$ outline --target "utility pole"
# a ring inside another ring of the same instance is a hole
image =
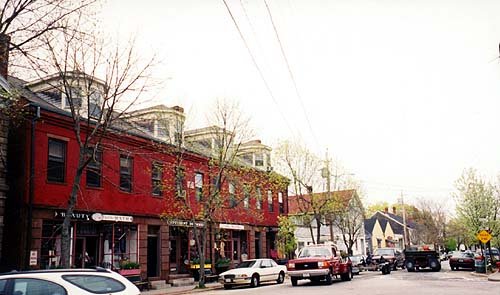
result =
[[[325,168],[322,169],[322,177],[327,179],[326,180],[327,196],[328,200],[331,200],[331,180],[330,165],[330,161],[328,153],[328,149],[326,149],[326,153]],[[333,221],[331,216],[330,215],[328,219],[329,223],[330,239],[334,244],[335,239],[334,241]]]
[[[406,211],[405,207],[403,191],[401,191],[401,197],[403,216],[403,232],[404,246],[405,250],[408,244],[408,237],[406,219]]]

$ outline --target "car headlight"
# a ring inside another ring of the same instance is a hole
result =
[[[321,268],[326,267],[327,266],[326,262],[322,261],[319,261],[318,263],[318,267]]]
[[[288,266],[288,268],[293,269],[295,268],[295,264],[293,263],[289,263]]]

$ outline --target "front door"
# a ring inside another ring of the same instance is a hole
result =
[[[158,236],[155,235],[151,236],[148,235],[147,244],[147,276],[150,277],[158,277],[158,262],[159,258],[158,243]]]
[[[86,237],[77,237],[75,243],[75,256],[74,264],[76,268],[82,268],[89,267],[97,265],[99,256],[99,241],[98,237],[90,236]]]
[[[240,239],[238,238],[233,238],[233,243],[232,247],[233,255],[232,260],[233,258],[233,263],[236,264],[240,262]]]
[[[187,230],[183,228],[175,227],[170,227],[170,256],[169,260],[170,264],[170,273],[175,274],[188,273],[188,265],[185,263],[188,259],[187,253],[188,249],[188,237]]]

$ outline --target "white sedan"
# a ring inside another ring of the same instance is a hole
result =
[[[244,285],[248,284],[252,287],[257,287],[262,282],[275,281],[279,284],[284,282],[286,271],[286,266],[277,264],[274,260],[265,258],[263,259],[255,259],[243,261],[234,269],[229,270],[220,274],[219,278],[219,282],[224,285],[224,289],[229,289],[236,285]]]

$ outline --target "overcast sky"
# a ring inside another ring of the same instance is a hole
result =
[[[156,68],[155,77],[167,81],[150,102],[184,106],[188,115],[190,127],[203,126],[210,106],[217,97],[235,99],[252,118],[253,127],[260,138],[272,147],[279,139],[301,138],[310,149],[323,156],[327,148],[331,156],[339,161],[363,183],[367,201],[371,203],[383,200],[396,201],[402,190],[407,201],[414,202],[420,197],[446,201],[451,197],[455,181],[466,167],[473,167],[486,177],[494,179],[500,170],[500,69],[498,46],[500,39],[500,0],[470,0],[331,0],[267,0],[285,54],[296,82],[298,96],[292,82],[265,4],[263,0],[226,0],[237,23],[264,77],[263,81],[222,0],[154,0],[135,1],[115,0],[109,2],[103,9],[104,29],[125,34],[137,34],[141,52],[145,55],[155,52],[163,62]]]

